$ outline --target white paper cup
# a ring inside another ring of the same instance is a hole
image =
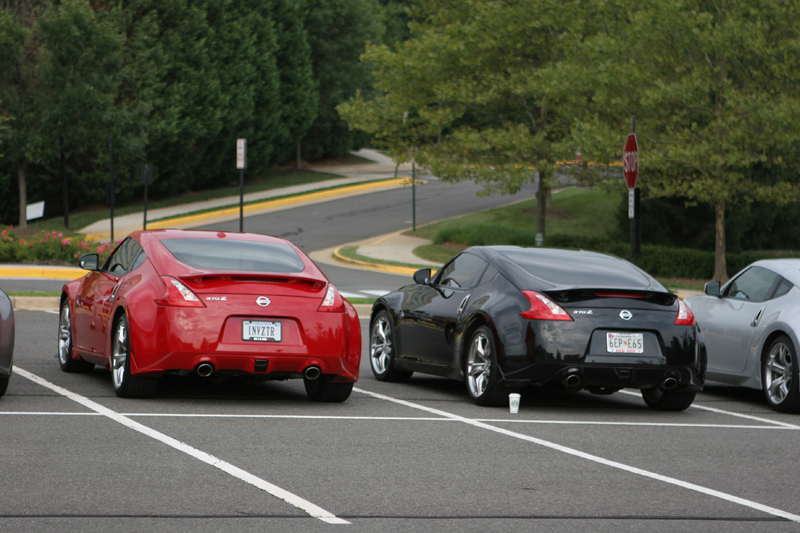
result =
[[[514,414],[518,413],[519,409],[520,402],[521,396],[519,393],[509,393],[509,405],[510,413]]]

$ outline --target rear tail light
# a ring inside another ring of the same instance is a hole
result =
[[[160,276],[165,285],[167,295],[155,301],[160,305],[188,307],[206,307],[198,296],[182,283],[178,280],[169,276]]]
[[[691,326],[696,325],[695,318],[691,310],[683,301],[679,299],[679,308],[676,319],[673,325],[686,325]]]
[[[341,296],[333,285],[329,283],[325,297],[317,310],[321,312],[344,312],[345,310],[344,302]]]
[[[573,320],[566,311],[544,295],[533,291],[521,291],[523,295],[527,298],[531,306],[529,310],[519,313],[524,318],[534,320],[546,320],[569,321]]]

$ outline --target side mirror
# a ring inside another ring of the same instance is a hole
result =
[[[414,282],[418,284],[429,285],[430,283],[431,273],[431,269],[423,269],[417,270],[413,275]]]
[[[94,271],[98,270],[99,256],[93,253],[94,254],[86,254],[81,256],[79,260],[79,264],[81,268],[87,270]]]
[[[704,284],[704,294],[711,296],[719,297],[721,293],[721,281],[712,281]]]

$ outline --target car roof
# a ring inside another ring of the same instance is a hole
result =
[[[534,282],[538,281],[543,289],[566,289],[587,287],[598,288],[631,289],[664,292],[668,292],[657,280],[631,263],[615,256],[595,252],[544,248],[526,248],[515,246],[486,246],[484,247],[472,247],[467,250],[487,260],[500,270],[516,285],[522,289]]]
[[[776,259],[769,259],[757,261],[747,267],[754,266],[759,266],[771,270],[787,279],[796,285],[800,285],[800,259],[796,258],[780,258]]]

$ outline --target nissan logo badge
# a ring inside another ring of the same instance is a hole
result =
[[[267,307],[271,303],[269,299],[265,296],[261,296],[257,298],[256,302],[259,306],[263,307]]]
[[[619,315],[623,320],[630,320],[633,316],[631,312],[627,310],[622,310]]]

